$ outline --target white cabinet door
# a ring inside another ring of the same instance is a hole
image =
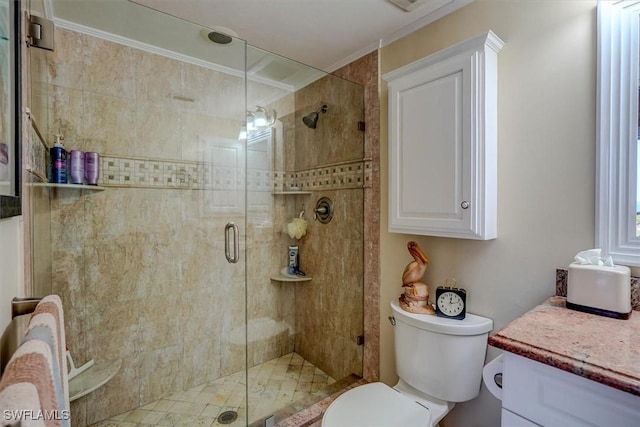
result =
[[[503,361],[503,408],[542,426],[552,427],[559,426],[565,427],[606,426],[635,427],[640,425],[640,397],[587,379],[577,375],[505,351]]]
[[[494,34],[489,32],[441,51],[382,76],[389,84],[389,232],[476,239],[491,239],[496,237],[497,184],[496,110],[497,90],[497,53],[504,43]]]

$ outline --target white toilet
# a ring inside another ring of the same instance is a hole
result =
[[[488,335],[494,324],[491,319],[467,313],[464,320],[447,319],[431,315],[414,314],[402,310],[396,301],[392,301],[391,306],[393,317],[389,318],[395,325],[395,348],[396,370],[400,380],[393,388],[379,382],[357,387],[342,394],[327,408],[321,423],[323,427],[434,427],[457,403],[471,400],[479,394]]]

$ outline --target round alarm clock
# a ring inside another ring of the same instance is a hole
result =
[[[465,318],[466,314],[466,291],[461,288],[439,286],[436,290],[436,316],[461,320]]]

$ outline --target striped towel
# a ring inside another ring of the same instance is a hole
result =
[[[67,418],[58,409],[54,383],[51,351],[49,345],[40,340],[32,339],[21,344],[9,361],[0,382],[0,407],[3,411],[3,425],[10,425],[19,419],[21,426],[61,426],[61,418]]]
[[[37,306],[34,312],[33,316],[42,313],[49,313],[56,319],[57,325],[56,331],[57,335],[58,353],[58,360],[60,364],[62,379],[62,385],[66,403],[66,408],[70,407],[69,399],[68,374],[68,370],[66,360],[66,342],[64,320],[64,313],[61,298],[57,295],[54,294],[44,297]]]
[[[14,384],[9,385],[0,392],[0,406],[3,410],[2,419],[0,426],[15,426],[46,427],[45,423],[43,419],[35,419],[28,421],[24,420],[20,421],[24,414],[38,414],[41,410],[39,404],[39,398],[38,391],[32,383],[24,382],[19,382]],[[30,418],[36,418],[35,416]]]
[[[66,359],[59,360],[59,356],[56,330],[57,326],[54,317],[48,313],[39,313],[32,316],[28,326],[24,341],[33,340],[45,341],[51,350],[52,367],[57,406],[60,411],[64,411],[69,410],[68,393],[65,394],[65,388],[62,382],[61,367],[62,362],[66,365]],[[69,421],[65,419],[61,423],[63,427],[69,427]]]
[[[0,426],[57,427],[70,427],[68,371],[66,361],[66,347],[63,310],[60,298],[56,295],[50,295],[41,300],[30,319],[24,339],[9,361],[0,380]]]

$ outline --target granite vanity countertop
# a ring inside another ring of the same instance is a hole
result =
[[[510,323],[489,338],[489,344],[504,350],[633,394],[640,396],[640,311],[634,311],[628,320],[612,319],[565,308],[566,297],[551,297],[543,304],[538,306]]]

